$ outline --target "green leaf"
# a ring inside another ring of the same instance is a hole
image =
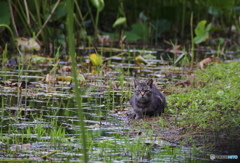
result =
[[[185,56],[186,55],[184,51],[175,61],[174,64],[178,64]]]
[[[194,43],[197,44],[198,44],[205,41],[209,38],[209,31],[210,31],[212,26],[211,23],[207,25],[206,29],[205,27],[207,22],[206,20],[204,20],[200,21],[197,25],[197,26],[194,31],[196,35],[196,37],[194,39]]]
[[[65,16],[66,16],[66,6],[65,2],[60,2],[58,6],[52,16],[53,19],[56,20],[57,20]],[[55,5],[54,3],[52,6],[52,9]]]
[[[108,35],[110,38],[110,40],[118,39],[120,37],[118,33],[114,33],[102,32],[103,35]]]
[[[203,34],[205,35],[197,36],[194,38],[194,42],[195,44],[199,44],[199,43],[203,42],[209,38],[209,35],[207,34]]]
[[[145,22],[149,19],[148,18],[144,13],[145,12],[141,12],[139,15],[139,17],[142,21],[143,19],[143,22]]]
[[[219,17],[221,13],[221,11],[216,9],[214,6],[210,6],[208,9],[208,13],[216,17]]]
[[[171,22],[170,24],[169,20],[165,19],[158,19],[160,20],[153,21],[152,26],[153,24],[154,34],[155,35],[158,37],[161,37],[162,33],[163,33],[170,30],[171,28]]]
[[[197,26],[194,31],[195,31],[195,33],[197,36],[202,35],[205,33],[205,26],[207,22],[206,20],[204,20],[200,21],[197,25]]]
[[[132,31],[142,38],[144,40],[146,40],[148,35],[148,28],[146,24],[142,23],[136,23],[131,26],[132,27]]]
[[[211,30],[212,26],[212,25],[213,24],[209,23],[206,28],[206,30],[207,32]]]
[[[218,10],[222,10],[225,9],[229,10],[233,8],[234,6],[235,8],[235,0],[209,0],[205,1],[206,4],[215,8]]]
[[[148,37],[148,28],[146,24],[142,23],[136,23],[131,26],[132,28],[132,30],[131,31],[127,31],[123,33],[127,36],[127,39],[125,40],[130,41],[136,41],[141,39],[142,40],[146,40]]]
[[[126,41],[128,41],[133,42],[141,39],[142,38],[135,33],[131,31],[127,31],[123,33],[127,36]]]
[[[100,13],[103,9],[105,5],[104,2],[104,0],[91,0],[91,1],[94,6],[94,8],[95,6]]]
[[[8,5],[6,2],[0,2],[0,24],[2,24],[9,25],[10,23],[10,17],[11,17]]]
[[[28,55],[26,56],[27,60],[29,60],[33,63],[44,63],[42,62],[50,61],[50,62],[54,60],[52,58],[44,57],[36,55]]]
[[[126,23],[126,17],[120,17],[114,22],[113,27],[113,28],[122,24]]]

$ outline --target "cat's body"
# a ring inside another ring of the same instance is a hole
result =
[[[153,85],[153,80],[151,79],[146,83],[139,83],[136,79],[134,82],[135,90],[134,88],[134,93],[131,98],[130,100],[130,104],[133,108],[133,116],[136,119],[142,118],[144,116],[152,116],[159,115],[164,112],[164,107],[165,109],[166,103],[165,96],[160,92],[158,90],[154,83]]]

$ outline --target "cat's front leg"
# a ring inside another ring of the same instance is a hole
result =
[[[141,119],[143,117],[136,114],[134,114],[133,117],[135,119]]]
[[[143,117],[143,113],[141,109],[139,110],[140,109],[135,109],[133,114],[133,118],[136,119],[141,119]]]

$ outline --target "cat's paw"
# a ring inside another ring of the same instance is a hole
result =
[[[141,114],[134,113],[134,119],[137,119],[135,120],[143,118],[143,115]]]
[[[137,119],[141,119],[142,117],[136,115],[135,117],[136,121]]]
[[[129,112],[126,114],[129,119],[135,119],[136,115],[136,114],[132,112]]]

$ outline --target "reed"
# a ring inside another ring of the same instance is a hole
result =
[[[82,99],[80,96],[81,95],[80,90],[78,87],[79,84],[77,78],[77,66],[75,60],[75,54],[74,35],[74,24],[73,20],[74,8],[74,3],[72,0],[68,0],[66,1],[67,9],[67,24],[68,42],[68,49],[70,56],[71,60],[72,72],[74,87],[75,98],[78,110],[79,120],[80,120],[79,124],[81,129],[81,137],[83,149],[83,162],[87,163],[88,161],[87,150],[86,139],[85,130],[84,117],[83,110],[81,105]]]

